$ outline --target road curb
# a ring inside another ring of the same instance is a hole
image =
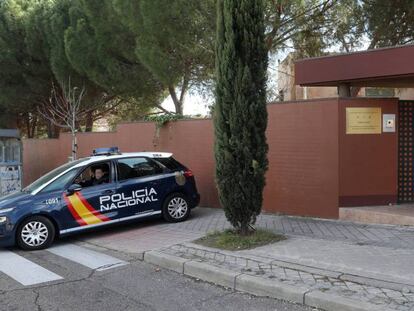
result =
[[[263,296],[275,298],[289,301],[301,304],[305,303],[304,302],[304,295],[308,290],[308,288],[296,286],[292,286],[284,283],[273,280],[265,279],[245,274],[242,274],[236,278],[236,284],[235,289],[241,291],[245,292],[259,296]]]
[[[188,276],[243,292],[258,296],[275,298],[322,309],[328,311],[378,311],[385,310],[380,306],[360,301],[350,299],[334,294],[310,289],[303,286],[294,286],[275,280],[262,278],[243,273],[239,273],[212,265],[204,262],[187,259],[158,251],[149,251],[144,253],[144,261]]]
[[[201,279],[205,281],[211,282],[222,286],[234,289],[235,287],[235,283],[236,277],[240,275],[240,273],[233,272],[233,271],[221,268],[202,262],[193,261],[189,261],[184,264],[184,274],[192,277]]]
[[[330,294],[319,291],[312,291],[305,294],[304,300],[304,304],[309,306],[318,308],[329,311],[339,310],[344,311],[376,311],[387,310],[380,306],[361,301],[357,301],[339,296],[334,294]]]
[[[184,273],[184,264],[190,260],[179,257],[156,251],[149,251],[144,253],[144,255],[143,259],[145,262],[153,264],[182,274]]]

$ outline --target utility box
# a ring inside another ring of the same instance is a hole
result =
[[[0,129],[0,197],[11,193],[16,192],[21,190],[22,180],[22,143],[20,138],[20,134],[18,130],[10,129]]]

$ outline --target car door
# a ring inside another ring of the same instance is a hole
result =
[[[67,207],[64,197],[67,186],[71,184],[74,178],[75,178],[79,171],[77,168],[75,168],[62,175],[40,191],[37,195],[36,201],[34,203],[34,210],[40,209],[44,212],[46,211],[56,222],[60,230],[64,230],[78,226],[75,220],[70,213]]]
[[[117,204],[121,204],[123,209],[128,210],[130,215],[143,214],[153,212],[155,213],[160,210],[163,196],[163,188],[162,177],[164,172],[162,167],[157,163],[151,159],[144,157],[131,157],[117,160],[118,193],[120,194],[120,200]]]
[[[110,196],[116,193],[116,184],[114,178],[114,163],[111,161],[104,161],[106,162],[95,163],[87,167],[77,176],[72,184],[78,184],[82,187],[72,193],[65,193],[64,198],[68,210],[76,222],[77,226],[97,226],[116,219],[120,217],[120,216],[117,210],[109,210],[102,208],[100,203],[102,197]],[[90,180],[85,180],[86,177],[91,174],[98,166],[103,170],[107,170],[108,177],[103,183],[96,183]]]

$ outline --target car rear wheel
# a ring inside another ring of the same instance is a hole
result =
[[[55,235],[55,228],[52,222],[48,218],[41,216],[32,216],[22,222],[18,228],[17,233],[17,243],[19,247],[25,250],[37,250],[44,249],[51,245],[54,239]]]
[[[171,222],[178,222],[186,220],[190,214],[190,207],[186,196],[180,193],[174,193],[167,197],[168,198],[164,201],[163,210],[163,216],[166,221]]]

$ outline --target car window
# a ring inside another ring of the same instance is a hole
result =
[[[42,193],[60,190],[64,190],[66,185],[74,178],[78,171],[78,169],[72,169],[72,170],[64,174],[51,183],[47,186],[41,191]]]
[[[173,171],[178,170],[182,170],[187,168],[172,157],[167,157],[169,158],[156,158],[156,161],[160,163],[169,169]]]
[[[148,176],[159,174],[163,173],[163,168],[158,164],[150,159],[142,157],[137,157],[135,158],[130,158],[122,159],[118,160],[117,166],[118,174],[118,180],[120,181],[134,178],[138,178]]]
[[[110,162],[104,162],[100,163],[95,163],[85,168],[74,180],[71,184],[78,184],[85,188],[99,185],[109,183],[111,180],[111,169]]]
[[[88,159],[89,158],[85,158],[67,163],[55,169],[43,176],[38,179],[31,184],[24,188],[23,191],[30,192],[31,192],[42,186],[72,167]]]

